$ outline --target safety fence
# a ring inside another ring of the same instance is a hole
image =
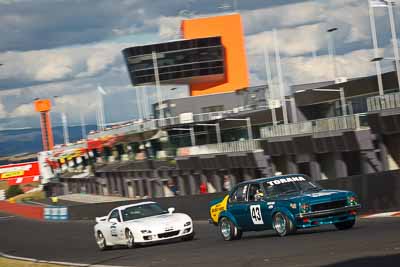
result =
[[[43,207],[41,206],[28,205],[24,204],[16,203],[11,203],[7,201],[0,201],[0,212],[4,212],[10,214],[18,215],[23,217],[32,219],[43,220],[44,216],[43,215]]]
[[[259,140],[243,140],[245,141],[240,141],[228,142],[216,144],[210,144],[197,146],[185,147],[180,148],[176,151],[178,156],[189,156],[207,154],[224,153],[241,152],[254,151],[262,149]]]
[[[261,138],[269,138],[274,137],[295,135],[310,134],[325,132],[344,130],[356,130],[367,129],[368,127],[367,119],[366,114],[356,114],[352,115],[349,115],[309,121],[296,123],[286,124],[277,125],[264,127],[260,129]]]
[[[395,92],[397,93],[393,93],[385,94],[381,96],[375,96],[367,98],[367,103],[368,111],[370,112],[388,109],[399,108],[400,108],[400,92]]]
[[[44,219],[47,220],[54,220],[58,221],[63,220],[68,220],[68,208],[64,206],[48,206],[44,208]]]
[[[68,220],[69,216],[68,215],[68,208],[64,206],[49,206],[33,205],[21,203],[12,203],[8,201],[2,200],[4,201],[0,201],[0,212],[4,212],[10,214],[16,215],[30,219],[43,220],[55,221]]]

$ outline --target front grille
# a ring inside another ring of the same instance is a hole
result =
[[[319,211],[327,210],[344,207],[347,205],[347,200],[338,200],[340,201],[336,201],[330,202],[322,203],[311,205],[311,210],[312,212]]]
[[[173,231],[165,233],[159,234],[158,233],[158,238],[166,238],[178,235],[179,234],[179,230],[177,231]]]

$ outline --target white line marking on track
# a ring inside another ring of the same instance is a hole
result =
[[[395,211],[397,212],[387,212],[374,214],[361,216],[361,218],[368,218],[366,219],[371,218],[379,218],[396,217],[400,217],[400,211]]]
[[[65,262],[57,261],[50,261],[40,260],[32,258],[22,257],[15,256],[3,253],[0,252],[0,257],[2,257],[17,260],[32,262],[37,263],[45,263],[58,265],[67,266],[87,267],[127,267],[125,266],[105,265],[90,264],[78,263]]]

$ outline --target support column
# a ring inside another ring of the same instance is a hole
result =
[[[247,180],[255,179],[254,178],[254,171],[251,169],[245,169],[243,170],[244,180],[248,181]]]
[[[120,175],[117,172],[114,176],[114,177],[116,184],[118,193],[120,196],[124,196],[123,191],[124,193],[123,188],[122,179]]]
[[[218,174],[214,172],[212,175],[212,178],[214,186],[217,192],[222,192],[222,179]]]
[[[139,197],[142,198],[144,197],[144,183],[143,178],[142,180],[141,178],[136,181],[137,182],[138,190]]]
[[[287,173],[290,174],[294,174],[299,172],[297,164],[293,155],[289,155],[287,156],[286,157],[286,165]]]
[[[148,192],[147,196],[151,198],[153,197],[152,182],[150,178],[146,172],[146,174],[145,183],[147,188],[147,192]]]
[[[232,188],[236,185],[238,180],[236,176],[233,172],[231,172],[227,175],[229,176],[231,180],[231,184]]]
[[[310,173],[312,180],[316,181],[321,180],[321,170],[320,165],[315,156],[314,155],[311,157],[311,161],[309,163],[310,169]]]
[[[348,175],[348,171],[346,163],[343,158],[341,152],[334,152],[333,155],[334,162],[335,176],[336,178],[341,177],[347,177]]]
[[[180,175],[179,175],[176,177],[178,189],[179,193],[179,195],[184,196],[182,195],[186,195],[186,190],[184,178]]]
[[[69,194],[69,187],[68,182],[63,182],[63,192],[64,196],[65,194]]]
[[[361,170],[362,174],[366,174],[373,173],[375,172],[374,166],[373,168],[372,163],[370,157],[369,158],[368,154],[373,152],[365,151],[361,151],[360,160],[361,160],[360,164],[361,166]]]
[[[195,177],[191,174],[188,174],[187,176],[189,184],[189,194],[191,195],[198,194],[199,190],[198,189],[195,181]]]
[[[154,191],[154,196],[157,197],[162,197],[164,196],[164,192],[161,180],[158,171],[153,171],[153,175],[154,177],[152,182],[153,182],[155,190]]]
[[[389,166],[388,154],[388,150],[386,146],[383,141],[384,140],[379,140],[378,142],[380,153],[380,157],[382,169],[384,171],[388,171],[390,169]]]

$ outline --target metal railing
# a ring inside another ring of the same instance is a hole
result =
[[[118,127],[114,126],[113,128],[100,132],[91,133],[88,135],[89,139],[101,138],[106,136],[128,134],[126,133],[142,132],[146,131],[159,129],[163,127],[178,125],[182,123],[179,117],[169,117],[162,119],[156,119],[140,122],[133,122],[122,125]],[[193,122],[202,122],[221,119],[230,117],[246,111],[255,110],[265,109],[265,107],[256,107],[252,108],[245,106],[247,107],[240,107],[229,110],[205,113],[193,114]]]
[[[369,112],[374,111],[384,110],[387,109],[400,108],[400,92],[395,92],[397,93],[392,93],[386,94],[382,96],[375,96],[367,98],[367,104],[368,110]]]
[[[260,133],[262,138],[267,138],[285,136],[295,135],[310,134],[324,132],[344,130],[358,130],[363,129],[368,127],[365,114],[353,114],[355,115],[350,115],[309,121],[297,123],[289,124],[284,124],[273,126],[269,126],[261,128]]]
[[[177,153],[178,156],[188,156],[206,154],[225,153],[236,152],[240,152],[255,151],[261,149],[260,140],[245,140],[243,141],[238,141],[230,142],[215,144],[211,144],[196,146],[178,148]]]
[[[311,120],[306,122],[295,123],[289,124],[284,124],[273,126],[268,126],[260,129],[260,133],[262,138],[276,137],[281,136],[295,135],[302,134],[307,134],[312,133],[313,129]]]

